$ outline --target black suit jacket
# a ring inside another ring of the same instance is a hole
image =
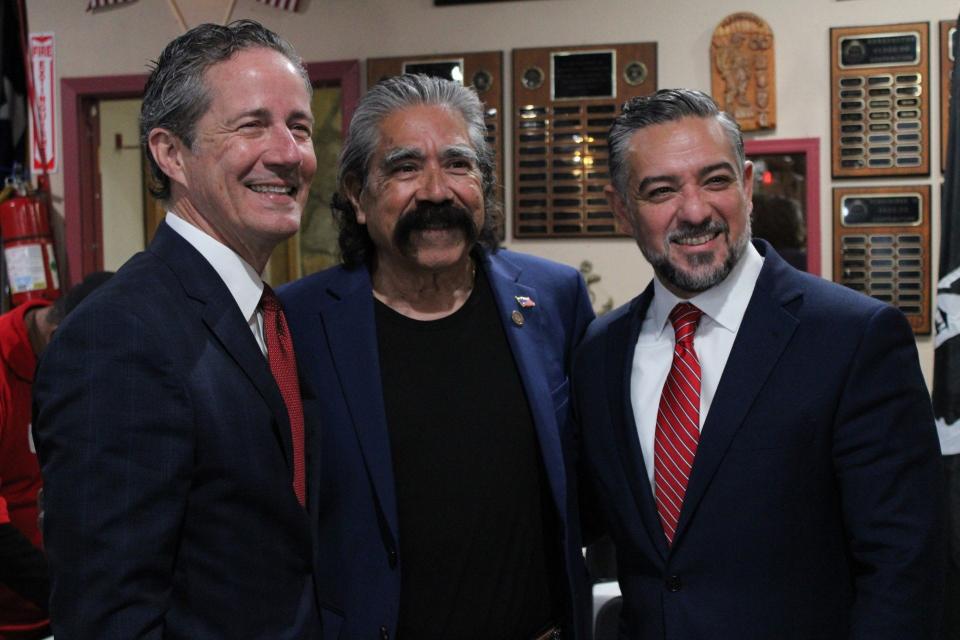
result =
[[[45,538],[52,574],[52,621],[57,640],[80,638],[303,639],[317,634],[310,519],[293,494],[290,431],[285,406],[265,359],[229,290],[208,262],[180,236],[163,223],[148,249],[130,260],[63,323],[41,361],[35,385],[35,430],[45,483]]]
[[[673,546],[667,546],[644,465],[630,401],[631,363],[640,328],[652,298],[652,286],[636,299],[592,324],[576,357],[573,378],[575,410],[582,426],[582,473],[615,543],[623,599],[621,637],[633,640],[826,639],[898,640],[934,637],[942,603],[943,550],[939,449],[928,395],[919,366],[913,334],[903,315],[892,307],[789,267],[766,243],[756,242],[766,259],[703,427]]]

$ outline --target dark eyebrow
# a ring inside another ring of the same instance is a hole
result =
[[[672,175],[662,175],[658,176],[649,176],[640,181],[635,189],[638,194],[643,191],[652,183],[663,182],[674,185],[679,183],[679,177]],[[701,168],[698,172],[698,179],[702,179],[713,172],[720,170],[726,170],[735,175],[739,175],[728,161],[723,161]]]

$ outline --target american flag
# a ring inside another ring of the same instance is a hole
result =
[[[137,0],[88,0],[87,11],[93,11],[105,7],[135,2]]]
[[[298,10],[299,0],[258,0],[258,2],[268,5],[272,7],[287,11],[295,12]]]

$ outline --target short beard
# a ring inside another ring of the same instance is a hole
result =
[[[746,227],[738,240],[734,243],[729,243],[729,225],[722,221],[709,220],[699,225],[684,225],[667,235],[662,253],[656,253],[642,244],[640,246],[642,253],[662,281],[670,284],[678,290],[693,293],[699,293],[707,290],[723,281],[738,263],[751,239],[751,230],[748,218]],[[670,261],[669,254],[672,241],[692,237],[719,232],[726,237],[729,245],[728,256],[723,263],[709,270],[701,268],[712,263],[714,256],[713,252],[707,252],[693,257],[690,266],[693,270],[686,271],[677,267]]]
[[[417,231],[459,229],[463,232],[466,245],[471,248],[477,240],[480,232],[469,212],[465,209],[450,203],[444,203],[438,204],[426,202],[418,204],[417,208],[400,217],[394,230],[394,242],[401,254],[410,258],[416,251],[413,241],[413,236]]]

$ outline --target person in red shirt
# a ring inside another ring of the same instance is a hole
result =
[[[39,355],[49,342],[60,321],[84,298],[112,274],[103,272],[90,276],[51,306],[46,300],[31,300],[0,316],[0,640],[24,640],[49,636],[47,608],[49,582],[38,520],[38,495],[43,485],[30,431],[32,382]]]

